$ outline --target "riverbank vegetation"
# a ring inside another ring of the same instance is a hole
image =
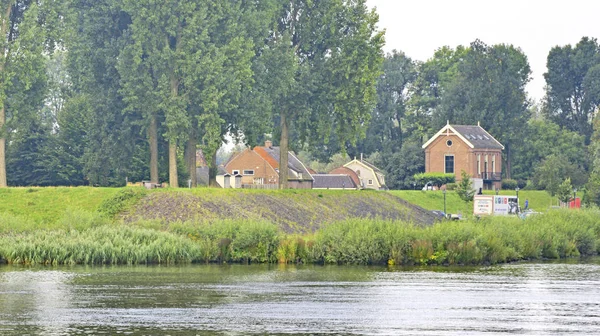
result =
[[[285,233],[272,222],[252,220],[231,220],[211,221],[193,220],[167,223],[159,220],[145,220],[129,223],[111,221],[101,214],[82,211],[69,212],[51,228],[40,228],[31,219],[5,214],[0,219],[4,226],[0,235],[0,258],[3,262],[21,264],[121,264],[234,263],[281,263],[435,265],[477,265],[502,263],[523,260],[553,259],[596,255],[600,250],[600,210],[555,210],[523,220],[512,217],[494,217],[466,221],[440,222],[432,226],[422,227],[407,222],[377,219],[353,219],[331,223],[312,233]]]

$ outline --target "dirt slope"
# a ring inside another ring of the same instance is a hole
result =
[[[306,191],[272,191],[234,192],[230,191],[221,193],[210,192],[205,194],[201,192],[161,192],[151,193],[141,200],[123,216],[128,221],[138,219],[159,219],[167,221],[188,220],[240,219],[265,220],[278,224],[285,232],[308,232],[316,230],[323,224],[341,220],[359,218],[372,218],[395,219],[413,222],[418,225],[430,225],[437,219],[431,212],[407,202],[386,192],[358,191]]]

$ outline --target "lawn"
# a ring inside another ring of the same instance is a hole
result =
[[[7,213],[32,219],[37,223],[51,223],[64,215],[65,211],[72,209],[91,211],[95,211],[104,199],[109,198],[118,192],[121,188],[62,187],[61,187],[33,187],[29,188],[4,188],[0,189],[0,213]]]
[[[442,191],[400,190],[389,191],[394,195],[404,199],[409,202],[429,210],[444,210],[444,196]],[[525,200],[529,199],[529,208],[543,212],[553,205],[557,205],[556,197],[551,197],[550,194],[544,191],[530,190],[519,190],[519,201],[522,208],[524,207]],[[464,201],[453,191],[448,191],[446,195],[446,213],[459,213],[469,217],[472,214],[473,208],[473,203]],[[498,193],[501,195],[515,195],[517,192],[510,190],[503,190]],[[484,191],[484,194],[494,195],[494,191]]]

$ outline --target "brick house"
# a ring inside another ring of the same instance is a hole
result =
[[[248,148],[241,152],[233,155],[224,166],[224,172],[232,176],[241,175],[241,186],[269,189],[276,189],[279,182],[279,165],[280,151],[279,147],[273,147],[271,141],[266,141],[264,147],[258,146],[252,149]],[[288,187],[296,189],[311,189],[314,179],[304,164],[290,151],[288,154]]]
[[[454,173],[459,182],[462,169],[472,177],[474,188],[497,189],[501,188],[502,162],[502,151],[505,147],[479,125],[475,126],[467,125],[452,125],[448,123],[421,147],[425,150],[425,172]]]

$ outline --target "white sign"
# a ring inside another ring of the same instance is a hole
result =
[[[481,195],[476,195],[474,198],[474,215],[491,215],[493,212],[494,198],[493,196]]]
[[[494,196],[494,202],[493,209],[494,215],[517,215],[517,210],[518,204],[516,196]]]

